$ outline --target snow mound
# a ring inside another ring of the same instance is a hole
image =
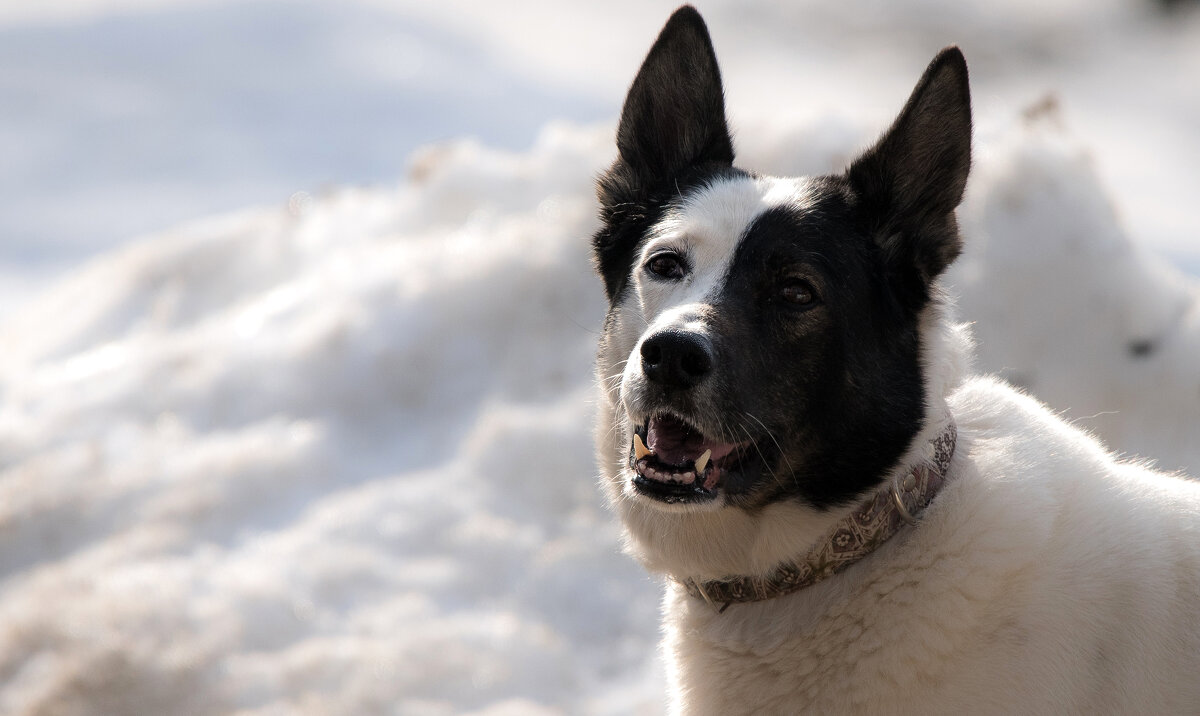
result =
[[[413,160],[410,180],[397,190],[349,190],[271,210],[249,211],[178,230],[96,261],[0,327],[0,548],[0,713],[280,713],[464,712],[536,713],[539,708],[616,714],[660,707],[654,643],[657,587],[619,552],[617,529],[603,507],[592,476],[590,366],[604,301],[587,252],[595,214],[590,181],[613,153],[608,132],[551,126],[527,156],[496,152],[467,141],[426,151]]]
[[[977,368],[1000,374],[1102,437],[1115,450],[1155,460],[1160,468],[1200,474],[1200,370],[1200,285],[1133,241],[1123,227],[1114,202],[1099,181],[1090,153],[1069,135],[1053,101],[1036,106],[981,151],[961,216],[966,242],[965,254],[952,268],[951,279],[960,294],[960,316],[973,322],[978,345]]]
[[[297,195],[286,207],[247,211],[182,228],[94,261],[0,326],[0,713],[171,713],[655,713],[662,709],[662,672],[656,654],[658,586],[620,552],[618,531],[593,482],[591,362],[605,307],[599,280],[591,272],[588,239],[596,224],[592,179],[613,157],[611,129],[549,125],[527,154],[505,153],[465,141],[424,150],[412,160],[407,180],[395,189],[348,189],[316,198]],[[956,274],[965,315],[978,321],[982,363],[1007,373],[1071,415],[1118,410],[1087,422],[1122,448],[1184,464],[1190,439],[1161,425],[1197,425],[1195,367],[1200,357],[1196,289],[1129,243],[1079,147],[1044,123],[1019,127],[981,154],[964,217],[969,250]],[[836,170],[876,131],[837,119],[802,127],[755,126],[741,136],[744,163],[784,174]]]

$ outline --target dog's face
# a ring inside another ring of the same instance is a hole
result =
[[[619,158],[598,183],[603,225],[594,238],[595,259],[611,304],[598,359],[605,400],[600,450],[611,497],[619,504],[642,511],[683,514],[762,510],[767,505],[794,502],[818,511],[848,503],[878,484],[909,446],[926,416],[920,321],[937,277],[961,249],[953,211],[961,199],[970,161],[970,113],[965,62],[956,48],[943,51],[931,64],[892,128],[842,175],[786,179],[763,177],[734,167],[719,72],[706,28],[696,11],[684,7],[671,16],[629,91],[618,132]]]

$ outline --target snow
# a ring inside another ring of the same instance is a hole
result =
[[[10,149],[37,135],[53,150],[29,152],[0,181],[9,198],[0,226],[0,270],[22,278],[0,327],[0,714],[401,713],[425,714],[660,713],[663,675],[657,655],[659,585],[620,552],[619,532],[596,487],[590,433],[594,397],[590,365],[605,306],[586,245],[596,222],[591,179],[613,159],[612,126],[624,86],[669,7],[628,2],[605,11],[564,6],[559,32],[516,33],[545,14],[528,5],[353,3],[343,15],[324,2],[300,3],[280,36],[271,32],[279,5],[260,1],[244,14],[223,3],[58,0],[5,7],[2,48],[21,37],[56,61],[27,88],[100,81],[95,96],[138,83],[157,56],[142,43],[160,29],[166,46],[195,47],[233,27],[266,43],[259,51],[231,42],[228,67],[259,68],[249,84],[274,86],[290,115],[319,110],[321,97],[339,96],[344,109],[245,160],[240,151],[270,134],[280,115],[230,111],[228,125],[199,120],[162,95],[171,73],[143,93],[158,109],[129,108],[135,130],[107,135],[128,164],[106,164],[74,124],[94,115],[46,100],[46,108],[0,119],[0,143]],[[1197,14],[1165,22],[1130,4],[1021,2],[1022,12],[922,0],[922,12],[763,4],[705,6],[726,71],[742,164],[787,175],[837,170],[879,131],[939,44],[960,38],[972,59],[980,127],[976,165],[962,217],[968,250],[954,271],[963,318],[975,321],[982,369],[1000,371],[1127,452],[1200,473],[1194,430],[1200,422],[1200,286],[1177,268],[1198,257],[1196,95]],[[382,91],[414,90],[419,80],[365,75],[365,90],[335,94],[345,75],[387,68],[387,33],[427,32],[430,60],[465,74],[428,76],[430,111],[410,123],[402,101],[347,124]],[[196,54],[180,53],[202,101],[224,108],[241,96]],[[102,34],[123,27],[131,59],[113,74],[75,75],[95,52],[120,49]],[[155,127],[181,139],[160,176],[138,134]],[[312,82],[272,83],[302,48],[312,48]],[[0,75],[0,103],[18,106],[4,77],[30,82],[31,59]],[[1059,88],[1060,105],[1018,113],[1044,84]],[[73,187],[62,183],[76,155],[95,160]],[[429,126],[477,136],[427,145]],[[178,200],[146,201],[140,189],[164,183]],[[125,244],[121,239],[188,217],[201,217]],[[340,151],[296,153],[322,137]],[[355,58],[327,73],[316,67],[333,55]],[[795,98],[779,99],[780,77],[794,78]],[[122,165],[113,193],[95,192]],[[495,91],[527,88],[497,103]],[[438,82],[462,91],[437,97]]]
[[[654,616],[655,586],[618,551],[616,530],[595,492],[588,427],[592,411],[589,367],[603,308],[584,239],[594,222],[590,178],[610,150],[607,132],[551,126],[529,155],[512,155],[464,141],[417,157],[410,181],[394,190],[345,190],[301,205],[240,213],[191,226],[101,258],[33,303],[4,326],[0,375],[0,493],[4,590],[0,600],[0,712],[77,712],[211,712],[214,708],[359,712],[391,704],[403,711],[458,712],[513,700],[613,714],[654,702]]]
[[[962,218],[968,247],[951,277],[960,295],[961,316],[975,322],[979,369],[997,373],[1042,399],[1122,452],[1154,459],[1160,468],[1200,474],[1200,373],[1200,283],[1131,239],[1118,216],[1118,207],[1099,179],[1093,156],[1065,127],[1060,112],[1053,104],[1040,106],[1002,133],[979,161]]]

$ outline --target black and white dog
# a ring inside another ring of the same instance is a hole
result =
[[[938,278],[961,250],[955,215],[970,170],[971,118],[967,68],[959,49],[946,48],[933,60],[890,129],[840,176],[774,178],[735,168],[718,67],[705,25],[695,9],[683,7],[671,17],[632,83],[617,131],[618,160],[599,180],[602,226],[594,238],[595,260],[611,302],[597,361],[603,404],[597,437],[604,487],[626,530],[628,550],[650,570],[667,575],[665,643],[674,713],[1158,714],[1200,712],[1200,485],[1116,460],[1095,441],[1032,400],[991,379],[965,376],[971,345],[966,329],[951,322]]]

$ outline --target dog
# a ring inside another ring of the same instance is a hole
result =
[[[891,127],[840,175],[792,178],[766,177],[735,167],[718,65],[707,28],[697,11],[685,6],[672,14],[630,86],[616,134],[618,158],[597,180],[601,223],[591,242],[609,305],[596,361],[601,397],[596,439],[604,492],[623,524],[627,550],[651,572],[666,576],[663,647],[672,714],[1065,714],[1200,713],[1200,484],[1119,459],[1035,400],[991,377],[971,375],[969,329],[955,323],[941,276],[963,247],[955,216],[970,170],[972,123],[967,66],[960,49],[948,47],[935,56]]]

